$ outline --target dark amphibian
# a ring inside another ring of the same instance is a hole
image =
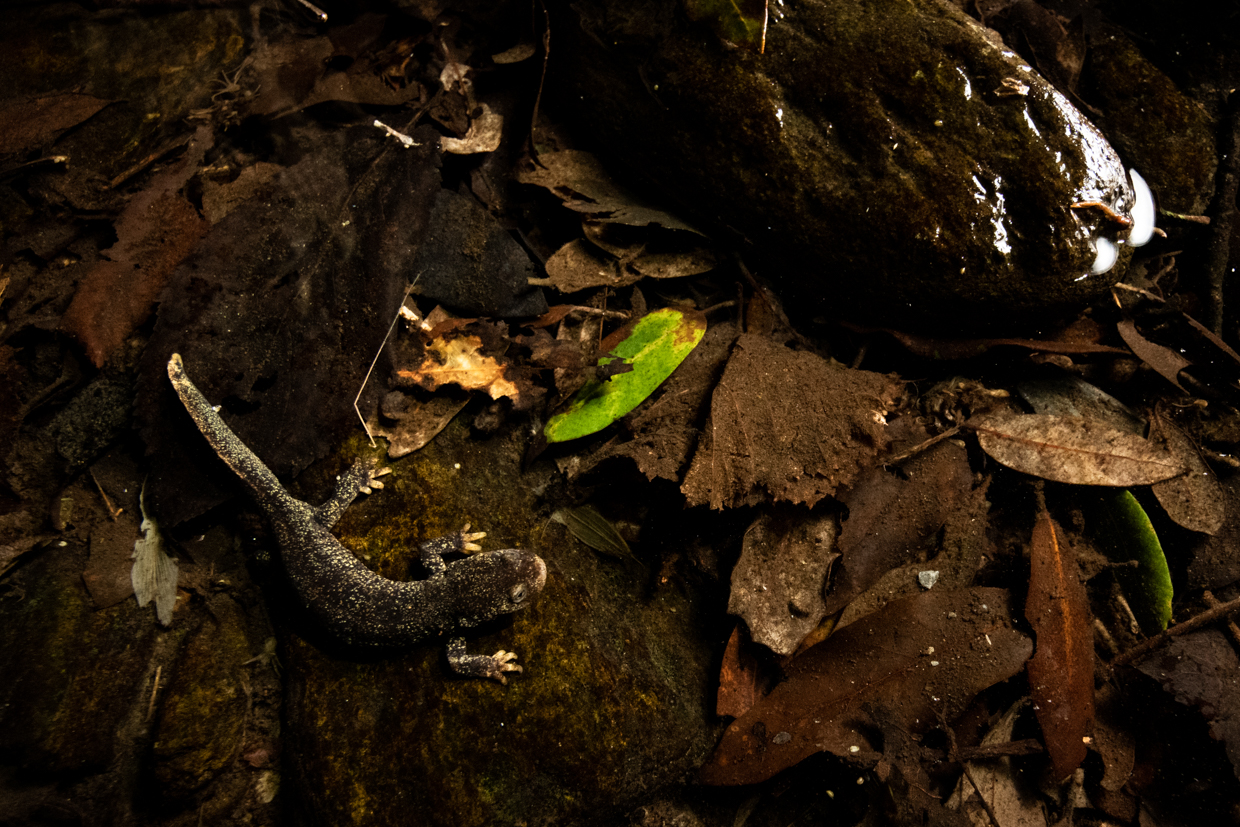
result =
[[[405,582],[389,580],[371,571],[337,541],[329,531],[358,493],[383,487],[376,478],[389,471],[362,459],[340,478],[334,497],[316,508],[289,495],[272,472],[236,436],[186,375],[180,354],[173,354],[168,364],[168,376],[185,407],[216,453],[244,482],[275,528],[287,573],[301,598],[331,632],[349,645],[405,646],[446,634],[449,663],[457,673],[506,682],[505,672],[521,672],[514,653],[501,650],[492,656],[468,655],[460,632],[504,614],[515,612],[529,605],[545,586],[546,566],[538,556],[524,550],[512,549],[476,554],[448,564],[441,559],[445,553],[480,551],[474,542],[485,535],[464,531],[421,544],[420,559],[430,574],[429,579]]]

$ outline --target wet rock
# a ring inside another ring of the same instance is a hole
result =
[[[948,4],[932,0],[895,4],[830,0],[774,8],[763,55],[733,47],[716,37],[707,24],[687,23],[670,3],[585,0],[560,9],[552,75],[610,157],[640,174],[693,217],[733,230],[765,255],[749,260],[808,312],[955,326],[1007,327],[1074,307],[1105,290],[1119,277],[1126,255],[1127,220],[1136,197],[1120,159],[1097,130],[1064,98],[989,32]],[[1103,273],[1108,257],[1119,264]]]
[[[1212,121],[1202,105],[1181,92],[1170,78],[1149,61],[1121,30],[1111,26],[1091,37],[1082,92],[1104,112],[1098,122],[1130,165],[1140,170],[1158,196],[1162,207],[1178,213],[1203,214],[1213,195],[1217,158]]]
[[[416,541],[459,528],[467,520],[488,534],[483,548],[524,547],[537,551],[548,565],[547,586],[536,604],[467,644],[472,653],[515,650],[525,671],[506,684],[450,676],[440,643],[382,656],[339,650],[300,627],[285,637],[288,801],[296,802],[298,823],[341,825],[417,824],[421,825],[576,824],[623,813],[653,792],[684,779],[706,758],[721,730],[710,709],[721,635],[708,627],[719,618],[717,601],[678,581],[653,586],[639,567],[596,555],[530,509],[538,505],[533,489],[547,482],[547,469],[518,475],[520,447],[515,439],[469,440],[467,426],[454,423],[426,448],[397,463],[385,490],[348,510],[339,527],[342,539],[388,576],[404,576]]]

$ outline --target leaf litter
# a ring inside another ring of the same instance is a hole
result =
[[[1053,720],[1075,698],[1084,710],[1088,607],[1071,594],[1074,538],[1104,523],[1087,510],[1058,509],[1068,533],[1040,510],[1031,540],[1012,541],[1011,483],[1027,484],[1005,471],[975,481],[970,464],[983,469],[978,452],[949,440],[895,461],[898,428],[935,427],[896,402],[904,383],[894,376],[842,368],[779,329],[754,298],[734,321],[715,311],[703,343],[581,463],[625,458],[649,479],[674,480],[689,503],[721,509],[760,505],[732,578],[762,600],[746,604],[723,655],[717,711],[739,717],[706,771],[714,783],[744,783],[796,764],[788,749],[806,744],[873,771],[892,793],[923,782],[930,733],[970,704],[970,718],[985,717],[997,695],[1033,694],[1056,776],[1078,761],[1081,720]],[[440,265],[450,294],[467,281],[480,286],[469,301],[498,299],[475,314],[518,317],[541,313],[536,238],[472,183],[484,207],[467,198],[469,187],[444,188],[440,147],[503,155],[508,107],[478,97],[464,51],[445,50],[433,78],[414,78],[393,55],[410,55],[423,36],[404,38],[380,54],[384,20],[370,16],[321,38],[261,44],[262,58],[227,78],[229,92],[196,119],[299,113],[322,101],[425,108],[438,129],[413,130],[416,147],[357,132],[297,156],[200,181],[207,237],[183,267],[141,235],[118,234],[117,255],[151,267],[151,285],[172,273],[150,349],[159,350],[175,334],[198,342],[203,364],[221,366],[205,382],[284,475],[304,468],[339,434],[330,396],[315,388],[350,385],[348,364],[376,343],[369,332],[422,264]],[[1101,407],[1042,408],[1025,394],[1043,419],[1041,430],[1011,414],[985,420],[975,429],[982,449],[1004,465],[1066,485],[1141,486],[1174,468],[1152,491],[1176,524],[1199,533],[1188,577],[1191,588],[1228,586],[1237,578],[1234,483],[1214,477],[1206,460],[1238,443],[1225,437],[1208,446],[1190,417],[1153,416],[1150,440],[1121,441],[1104,428],[1135,434],[1137,418],[1104,414]],[[605,375],[589,373],[605,325],[569,323],[567,304],[529,336],[489,322],[447,321],[419,348],[393,348],[391,368],[417,387],[373,394],[377,418],[390,424],[394,455],[423,445],[477,393],[498,395],[506,411],[525,414],[552,391]],[[562,289],[622,288],[578,298],[597,312],[626,304],[645,316],[645,298],[623,284],[706,272],[718,264],[712,242],[682,220],[622,191],[594,159],[540,154],[557,175],[537,180],[582,215],[582,238],[548,249],[548,285]],[[1029,351],[1028,366],[1055,366],[1093,378],[1119,363],[1115,336],[1169,380],[1194,390],[1172,349],[1153,343],[1156,328],[1139,321],[1102,325],[1091,319],[1048,338],[957,341],[889,330],[911,353],[956,359],[1004,348],[1007,367]],[[1234,655],[1198,634],[1181,637],[1139,666],[1204,718],[1235,760]],[[1011,623],[1017,611],[973,582],[996,583],[1015,546],[1029,552],[1033,573],[1024,611],[1038,637],[1037,653]],[[138,322],[72,322],[93,358],[106,358],[154,305],[140,296]],[[1171,617],[1170,575],[1179,549],[1170,542],[1149,601],[1126,590],[1135,612],[1153,610],[1157,629]],[[789,679],[765,697],[776,670],[756,655],[751,636],[785,653],[812,627],[827,640],[782,663]],[[185,465],[161,443],[159,405],[145,388],[139,402],[158,467]],[[956,623],[973,654],[1003,649],[1004,668],[977,675],[945,617]],[[1125,789],[1124,750],[1097,748],[1105,764],[1104,788],[1118,796]],[[41,128],[52,137],[98,103],[82,99]],[[1017,703],[987,737],[987,746],[1012,746]],[[214,340],[237,323],[256,343],[233,351]],[[998,788],[1013,784],[1010,758],[1000,758],[989,806],[1001,809]],[[279,245],[282,234],[310,253],[285,267]],[[976,616],[978,601],[1005,608],[993,629]],[[287,223],[257,207],[266,200],[300,213]],[[842,505],[848,514],[835,548],[825,538]],[[1026,662],[1028,675],[988,693],[985,681],[1018,674]],[[1235,352],[1197,324],[1216,356]],[[844,551],[825,594],[822,589],[833,554]],[[1100,531],[1131,546],[1133,535],[1108,526]],[[564,250],[581,258],[555,276]],[[940,577],[928,592],[917,576],[934,570]],[[181,176],[203,160],[191,150],[193,162],[169,168]],[[670,295],[691,292],[670,281],[657,289]],[[384,147],[414,159],[394,166]],[[862,689],[849,697],[844,683],[860,678]],[[1193,373],[1212,362],[1193,353]],[[203,500],[177,516],[202,512]],[[342,297],[366,296],[364,308]],[[309,406],[315,417],[289,416]]]

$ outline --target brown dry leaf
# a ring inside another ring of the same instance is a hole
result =
[[[1165,691],[1173,695],[1177,702],[1198,708],[1206,720],[1211,738],[1222,742],[1236,776],[1240,779],[1240,659],[1223,633],[1212,628],[1174,638],[1141,661],[1136,668],[1160,683]]]
[[[717,716],[740,717],[751,708],[758,695],[758,663],[750,651],[748,637],[744,632],[743,624],[738,623],[728,641],[721,666],[716,712]]]
[[[565,294],[600,286],[621,287],[636,283],[643,278],[641,274],[626,270],[618,259],[602,251],[584,239],[574,239],[558,250],[544,263],[548,279],[532,279],[530,283],[539,286],[552,286]]]
[[[1137,331],[1134,323],[1128,319],[1117,324],[1117,329],[1121,337],[1134,354],[1160,375],[1176,386],[1180,391],[1188,393],[1179,382],[1179,374],[1183,369],[1192,365],[1190,361],[1176,351],[1148,340]]]
[[[1166,450],[1139,437],[1090,419],[1033,414],[1000,414],[987,417],[972,426],[984,451],[1003,465],[1026,474],[1068,484],[1124,487],[1152,484],[1186,472],[1186,467]]]
[[[1045,827],[1048,823],[1042,804],[1023,784],[1018,783],[1022,770],[1013,766],[1012,757],[1002,757],[996,759],[969,761],[969,776],[962,775],[953,794],[945,804],[949,809],[962,810],[974,827],[996,827],[979,799],[984,799],[995,816],[999,827]],[[1026,703],[1021,700],[1012,705],[981,741],[982,746],[1000,745],[1011,742],[1015,724]]]
[[[1173,521],[1190,530],[1213,535],[1222,528],[1226,518],[1222,489],[1213,473],[1203,459],[1197,447],[1187,435],[1160,410],[1156,410],[1151,422],[1151,443],[1164,446],[1187,467],[1187,473],[1156,484],[1152,488],[1154,494]]]
[[[85,121],[114,101],[77,93],[58,93],[0,101],[0,155],[24,154],[51,143],[63,132]]]
[[[874,761],[880,756],[869,739],[878,717],[915,737],[935,726],[940,719],[952,720],[961,713],[978,692],[1019,672],[1032,650],[1030,639],[1013,627],[1009,595],[1002,589],[978,588],[956,591],[934,591],[893,602],[880,611],[841,630],[794,661],[788,669],[788,679],[729,726],[716,752],[700,772],[700,782],[716,786],[758,783],[816,753],[826,751],[855,760]]]
[[[815,354],[791,349],[748,333],[739,338],[712,398],[710,419],[681,488],[690,505],[708,504],[713,508],[737,507],[767,499],[812,505],[850,483],[885,449],[888,439],[884,417],[900,388],[890,376],[835,366]]]
[[[134,196],[115,223],[116,244],[104,251],[105,258],[84,277],[62,319],[62,327],[81,340],[94,366],[101,367],[108,357],[151,312],[159,295],[177,267],[209,229],[192,204],[178,192],[197,170],[204,155],[214,142],[210,128],[200,126],[180,162],[154,177],[148,188]]]
[[[938,532],[950,514],[957,510],[972,489],[972,473],[965,448],[957,443],[943,442],[903,465],[904,479],[880,467],[868,468],[849,489],[838,496],[849,509],[848,519],[844,521],[838,545],[841,558],[837,565],[825,603],[825,613],[834,614],[875,583],[889,570],[908,562],[927,539]]]
[[[1028,665],[1028,676],[1036,714],[1057,780],[1063,780],[1072,774],[1084,759],[1086,752],[1085,738],[1090,734],[1094,715],[1094,662],[1093,639],[1086,593],[1080,578],[1074,550],[1066,543],[1063,533],[1044,509],[1038,514],[1031,540],[1031,569],[1025,615],[1036,633],[1036,650]]]
[[[482,353],[483,342],[477,335],[464,335],[451,337],[436,337],[427,344],[423,362],[417,368],[396,370],[397,378],[432,391],[444,385],[455,384],[467,390],[484,390],[494,399],[508,397],[518,406],[522,396],[517,384],[506,376],[507,366],[496,359]]]
[[[562,199],[567,208],[588,215],[596,221],[604,221],[641,227],[653,224],[670,229],[687,231],[701,235],[700,231],[676,217],[645,202],[616,183],[592,154],[577,149],[558,152],[539,153],[536,167],[519,172],[517,178],[520,182],[544,187]]]
[[[422,448],[445,428],[455,415],[469,403],[468,397],[461,399],[438,395],[423,403],[396,392],[385,399],[381,419],[378,412],[367,423],[370,433],[387,439],[389,443],[387,454],[393,460]],[[394,394],[402,397],[399,403],[389,405],[388,401]],[[393,422],[388,425],[383,418]]]
[[[822,598],[823,588],[831,563],[839,556],[834,549],[838,528],[836,514],[815,514],[801,508],[776,506],[760,515],[745,533],[740,557],[732,572],[728,612],[744,619],[754,641],[763,644],[779,655],[791,655],[827,613]]]

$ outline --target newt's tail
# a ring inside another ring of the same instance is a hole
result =
[[[276,477],[248,447],[244,444],[224,422],[214,408],[190,380],[186,374],[180,354],[173,353],[168,363],[168,374],[173,386],[188,412],[217,455],[232,469],[251,490],[261,504],[287,495]]]

